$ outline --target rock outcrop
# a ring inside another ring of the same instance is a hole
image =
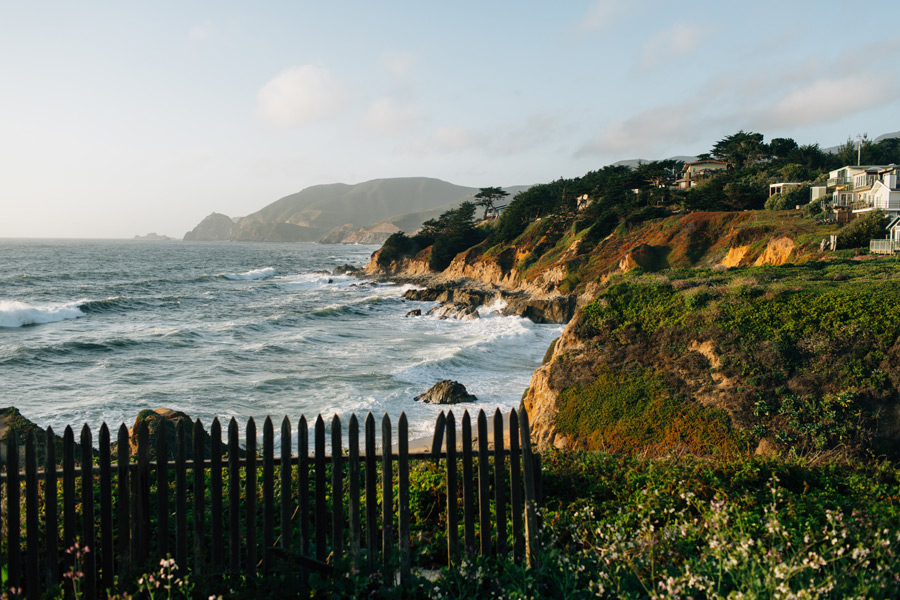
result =
[[[477,308],[473,304],[468,304],[452,302],[448,302],[428,310],[427,314],[441,320],[451,318],[466,321],[480,318]]]
[[[134,236],[133,240],[138,241],[174,241],[174,238],[169,237],[165,235],[160,235],[154,232],[142,236],[138,235]]]
[[[235,225],[231,218],[223,214],[214,212],[206,217],[192,230],[184,235],[184,241],[227,241],[231,240],[233,230]]]
[[[13,431],[17,439],[20,469],[25,467],[25,450],[26,438],[30,435],[34,435],[37,462],[39,466],[43,465],[45,460],[47,439],[47,431],[22,415],[16,407],[8,407],[0,409],[0,465],[7,465],[8,439]],[[62,459],[63,437],[57,432],[53,432],[55,443],[56,461],[61,464]],[[81,457],[81,447],[80,443],[75,443],[75,457]],[[77,442],[81,431],[74,431],[74,438]],[[92,454],[96,455],[96,451],[92,450]]]
[[[129,453],[130,457],[136,457],[138,452],[138,441],[136,433],[140,424],[146,424],[148,430],[149,456],[151,460],[155,460],[157,456],[157,439],[163,430],[165,431],[167,446],[170,456],[175,456],[177,445],[176,428],[180,422],[184,430],[186,456],[188,460],[192,460],[194,456],[193,445],[193,431],[194,421],[186,413],[168,408],[158,408],[153,410],[143,410],[139,412],[133,425],[129,430]],[[204,443],[204,457],[208,459],[210,450],[208,435],[209,424],[203,426],[207,433]],[[117,445],[114,443],[113,454],[117,453]]]
[[[477,397],[469,393],[466,389],[464,385],[458,382],[449,380],[441,380],[426,392],[415,397],[415,400],[435,404],[455,404],[465,402],[472,402],[477,401]]]
[[[529,319],[535,323],[550,324],[564,324],[569,322],[574,315],[578,302],[578,295],[562,295],[549,298],[536,298],[520,296],[506,296],[507,306],[501,310],[501,314],[518,316]]]
[[[362,271],[359,268],[349,264],[345,264],[335,268],[331,274],[336,276],[341,275],[354,275],[359,273]]]

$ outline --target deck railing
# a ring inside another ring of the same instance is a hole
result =
[[[464,554],[494,555],[535,565],[539,559],[537,506],[540,498],[540,455],[532,453],[527,412],[511,411],[506,419],[497,409],[490,438],[486,415],[479,410],[475,433],[467,410],[462,417],[459,443],[454,412],[440,413],[428,452],[409,452],[407,416],[400,414],[395,435],[389,415],[382,417],[380,440],[376,440],[375,419],[370,412],[364,421],[364,446],[360,445],[360,426],[355,414],[348,420],[346,450],[342,425],[337,415],[331,420],[330,453],[326,453],[326,425],[321,415],[315,420],[311,453],[307,420],[301,416],[294,436],[287,416],[281,422],[279,445],[276,449],[272,418],[264,420],[261,453],[257,453],[257,431],[254,419],[248,419],[242,448],[237,421],[229,421],[225,438],[218,418],[206,433],[199,419],[192,424],[192,459],[188,458],[184,421],[174,426],[174,448],[169,448],[168,421],[161,417],[152,459],[147,421],[141,421],[131,437],[124,423],[118,430],[116,462],[112,462],[110,432],[105,422],[98,431],[99,453],[93,449],[93,434],[86,424],[81,431],[78,457],[72,427],[64,429],[61,461],[57,461],[57,439],[50,427],[41,441],[32,433],[25,438],[24,469],[20,470],[19,442],[11,429],[7,441],[7,465],[0,479],[3,493],[2,564],[7,574],[2,589],[22,588],[26,597],[37,599],[44,590],[61,582],[73,559],[65,549],[88,546],[91,550],[82,556],[84,598],[101,598],[116,580],[136,575],[170,554],[182,570],[200,574],[234,573],[253,578],[272,573],[277,561],[295,565],[302,584],[310,569],[327,572],[346,558],[353,569],[382,570],[387,583],[410,576],[412,541],[410,531],[410,461],[427,460],[439,464],[446,489],[445,514],[448,564],[458,564]],[[43,468],[38,469],[38,444],[44,444]],[[137,456],[131,457],[130,442],[135,442]]]
[[[872,254],[894,254],[898,249],[898,243],[890,239],[874,239],[870,241],[870,245],[869,252]]]

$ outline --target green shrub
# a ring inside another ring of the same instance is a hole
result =
[[[868,248],[871,239],[883,239],[886,235],[886,229],[889,219],[883,211],[877,210],[867,213],[842,227],[838,234],[838,248]]]

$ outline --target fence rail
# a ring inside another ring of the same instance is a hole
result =
[[[870,253],[875,254],[893,254],[897,252],[899,244],[891,239],[872,239],[870,242]]]
[[[81,556],[84,598],[101,598],[117,577],[122,581],[170,554],[181,568],[198,574],[239,573],[252,578],[274,572],[277,560],[293,562],[303,583],[310,569],[326,572],[346,558],[354,569],[382,570],[387,584],[409,576],[411,568],[410,495],[410,461],[430,460],[441,466],[446,490],[445,514],[448,563],[457,564],[464,552],[503,556],[533,565],[539,561],[537,506],[540,496],[540,456],[532,453],[527,413],[512,410],[505,421],[498,409],[493,416],[493,443],[489,443],[487,416],[479,410],[474,444],[471,419],[467,411],[461,417],[461,443],[457,443],[454,412],[439,414],[429,452],[410,453],[407,417],[401,413],[395,432],[388,414],[381,419],[381,449],[376,450],[375,419],[371,413],[365,418],[363,447],[356,415],[349,417],[346,450],[342,425],[337,415],[331,420],[330,453],[326,451],[325,421],[319,414],[311,432],[304,416],[296,426],[296,454],[291,450],[294,437],[289,418],[282,419],[277,449],[271,417],[264,421],[261,452],[257,452],[257,430],[253,418],[246,423],[244,448],[240,448],[238,423],[232,418],[225,433],[216,418],[207,433],[199,419],[193,423],[190,460],[183,420],[174,425],[174,448],[169,448],[168,420],[160,418],[152,459],[147,421],[141,421],[131,434],[124,424],[118,429],[116,462],[112,461],[111,433],[105,423],[99,428],[96,463],[91,430],[86,424],[81,431],[77,465],[74,430],[67,426],[63,436],[61,461],[57,462],[57,438],[49,427],[42,441],[32,433],[25,438],[24,469],[20,469],[19,442],[11,429],[7,441],[7,465],[0,478],[3,497],[1,565],[7,573],[2,589],[22,588],[29,599],[39,597],[44,589],[56,585],[73,565],[70,550],[77,541],[91,550]],[[38,469],[38,443],[44,443],[44,468]]]

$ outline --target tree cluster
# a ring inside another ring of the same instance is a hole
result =
[[[575,178],[562,178],[532,187],[514,196],[496,222],[482,229],[474,226],[476,205],[488,210],[509,194],[497,186],[481,188],[474,200],[425,223],[417,235],[394,234],[385,244],[378,261],[388,265],[395,257],[413,255],[431,246],[430,266],[438,272],[448,266],[455,255],[483,241],[488,246],[517,243],[533,246],[532,254],[551,248],[567,232],[581,234],[580,248],[583,253],[619,227],[629,227],[679,211],[731,211],[768,209],[779,210],[809,203],[809,186],[823,183],[829,171],[846,164],[856,164],[856,143],[850,140],[835,153],[823,151],[817,144],[801,145],[791,138],[775,138],[766,143],[761,133],[739,131],[716,142],[705,157],[730,162],[734,168],[717,172],[686,190],[674,189],[673,184],[682,171],[685,163],[675,160],[653,161],[639,164],[633,168],[622,165],[610,165]],[[874,143],[865,138],[862,142],[862,164],[900,164],[900,139],[889,139]],[[769,183],[797,182],[805,185],[768,199]],[[841,246],[856,244],[869,233],[861,223]],[[817,204],[805,212],[811,216],[822,210]],[[586,208],[580,200],[586,195],[589,201]]]
[[[443,271],[457,254],[475,245],[484,239],[484,234],[473,224],[476,206],[473,202],[465,201],[457,208],[445,212],[436,219],[432,219],[425,222],[419,232],[412,236],[408,236],[403,232],[394,233],[385,242],[378,257],[378,264],[384,268],[401,258],[415,255],[431,245],[429,265],[433,271]]]

